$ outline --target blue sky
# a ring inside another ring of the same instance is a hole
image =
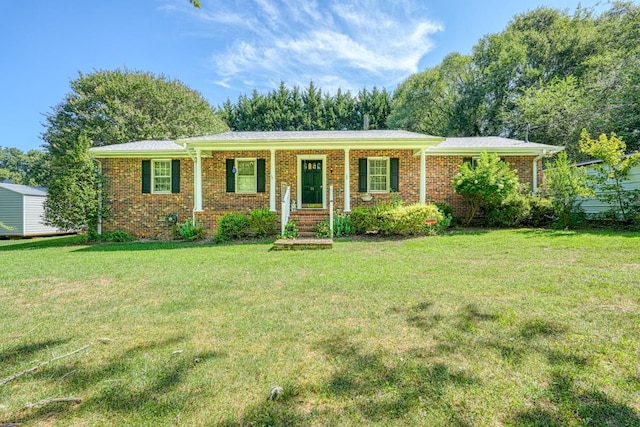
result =
[[[334,92],[338,87],[355,92],[364,87],[386,87],[389,91],[410,74],[438,64],[450,52],[468,53],[481,36],[503,30],[514,15],[543,5],[573,12],[579,4],[577,0],[211,0],[201,0],[202,9],[195,9],[185,0],[59,0],[34,2],[4,1],[0,7],[0,57],[3,63],[0,79],[0,146],[27,150],[41,147],[44,116],[69,93],[69,81],[77,77],[79,72],[89,73],[95,70],[125,68],[163,74],[179,80],[199,92],[214,106],[219,106],[229,97],[234,103],[240,94],[250,94],[254,88],[264,92],[276,87],[282,79],[288,86],[306,86],[311,79],[324,91]],[[582,7],[593,7],[598,0],[584,0]]]

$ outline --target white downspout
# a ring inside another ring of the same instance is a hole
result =
[[[102,235],[102,211],[103,205],[102,207],[103,196],[102,192],[103,188],[102,181],[102,164],[98,159],[94,159],[97,163],[97,170],[99,178],[98,187],[99,191],[98,192],[98,212],[97,231],[98,235]]]
[[[195,210],[198,212],[202,211],[202,163],[201,150],[196,148],[196,160],[195,183]]]
[[[350,149],[345,147],[344,152],[344,207],[343,212],[350,212],[351,210],[350,205],[351,201],[350,190]]]
[[[419,188],[420,194],[420,204],[426,204],[426,147],[422,147],[420,150],[420,184]]]
[[[534,158],[533,163],[532,191],[535,195],[536,194],[538,190],[538,161],[542,159],[546,155],[547,151],[542,149],[542,153],[538,156]]]
[[[270,179],[270,212],[276,212],[276,176],[275,149],[270,149],[270,173],[269,171]]]

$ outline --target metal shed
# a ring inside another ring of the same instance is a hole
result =
[[[0,236],[10,236],[21,237],[42,236],[60,234],[64,234],[66,232],[44,224],[44,202],[47,197],[47,191],[43,188],[14,184],[4,183],[0,183],[0,222],[11,229],[0,228]]]

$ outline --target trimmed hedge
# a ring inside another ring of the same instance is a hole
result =
[[[352,210],[351,215],[351,224],[356,234],[373,234],[407,236],[430,235],[442,232],[450,225],[451,217],[445,215],[434,205],[424,205],[418,204],[406,206],[395,206],[391,204],[383,203],[370,208],[359,207]]]

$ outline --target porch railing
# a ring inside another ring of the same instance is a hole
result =
[[[284,234],[286,225],[289,220],[291,208],[291,187],[287,185],[285,193],[282,200],[281,213],[281,234],[285,235]]]

